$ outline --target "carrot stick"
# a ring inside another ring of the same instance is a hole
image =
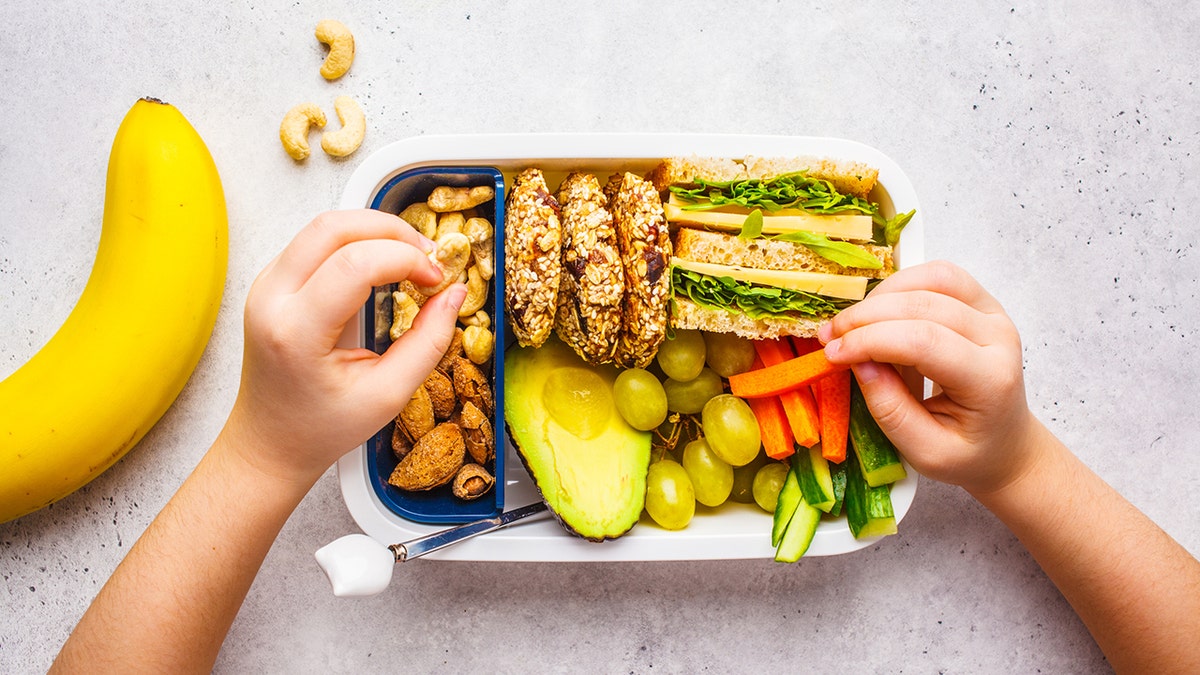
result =
[[[791,341],[797,355],[804,355],[822,349],[823,347],[818,339],[814,337],[807,338],[792,336]]]
[[[772,365],[731,376],[729,380],[732,395],[744,398],[753,398],[779,395],[784,392],[806,387],[822,377],[836,371],[848,369],[848,365],[832,364],[826,358],[822,349]]]
[[[778,460],[783,459],[793,454],[795,450],[793,434],[780,399],[776,397],[745,399],[758,421],[764,449],[767,456]],[[754,367],[759,368],[763,367],[760,359],[756,358]]]
[[[811,447],[820,441],[820,428],[819,413],[809,387],[801,386],[795,388],[779,392],[778,396],[783,408],[796,443],[805,447]],[[766,368],[751,372],[762,372],[773,366],[778,367],[794,358],[791,346],[786,339],[775,340],[761,340],[754,343],[760,359]]]
[[[822,455],[826,460],[839,463],[845,460],[849,427],[851,385],[850,383],[851,373],[847,369],[830,374],[816,381],[812,386],[815,393],[821,423]]]

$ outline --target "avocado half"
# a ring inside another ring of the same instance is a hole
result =
[[[504,366],[504,412],[509,438],[547,505],[567,531],[594,542],[617,538],[629,531],[637,523],[643,508],[652,434],[632,428],[616,410],[612,386],[618,372],[614,367],[588,365],[563,343],[553,338],[538,348],[513,347],[506,352]]]

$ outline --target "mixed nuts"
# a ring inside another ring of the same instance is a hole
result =
[[[435,368],[396,417],[392,426],[391,447],[398,462],[387,483],[406,491],[427,491],[448,486],[455,498],[472,501],[490,492],[496,480],[490,468],[494,466],[495,445],[494,418],[496,412],[489,366],[494,354],[493,321],[486,308],[494,269],[493,257],[494,225],[475,208],[495,197],[492,187],[455,188],[442,185],[434,190],[428,201],[410,205],[399,214],[421,233],[438,237],[430,258],[443,271],[444,281],[440,286],[420,288],[408,282],[377,288],[375,307],[376,344],[399,339],[411,326],[419,307],[432,295],[456,280],[466,282],[468,291],[451,344]]]

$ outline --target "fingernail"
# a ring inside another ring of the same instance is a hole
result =
[[[432,253],[435,249],[435,242],[427,237],[419,234],[418,239],[422,251],[427,254]]]
[[[856,378],[860,384],[865,384],[869,383],[877,378],[879,374],[879,365],[871,361],[867,361],[859,364],[855,364],[852,369]]]
[[[827,342],[824,347],[824,351],[827,358],[834,357],[840,349],[842,345],[842,341],[840,338],[834,339]]]
[[[819,326],[817,332],[817,339],[824,344],[829,342],[832,337],[832,328],[831,323],[827,321]]]

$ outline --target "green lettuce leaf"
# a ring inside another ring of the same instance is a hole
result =
[[[675,293],[687,297],[701,306],[744,313],[754,319],[773,318],[777,319],[818,318],[832,315],[851,305],[853,301],[828,298],[802,291],[750,284],[727,277],[717,277],[703,274],[677,267],[672,267],[672,288]]]
[[[669,190],[685,203],[681,208],[685,210],[709,210],[731,205],[774,212],[787,208],[802,209],[811,213],[825,215],[853,212],[871,216],[873,220],[873,244],[895,246],[903,229],[915,214],[915,210],[886,219],[880,212],[878,204],[850,195],[841,194],[829,181],[808,176],[806,172],[801,171],[782,175],[768,179],[751,179],[736,181],[708,181],[698,178],[693,180],[698,187],[669,186]],[[748,238],[743,225],[743,237]]]
[[[758,238],[762,236],[763,220],[762,210],[755,208],[746,218],[739,234],[739,238],[748,239]]]
[[[865,215],[873,215],[879,210],[877,205],[857,197],[840,193],[829,181],[808,176],[806,172],[800,171],[782,175],[768,179],[750,179],[737,181],[713,182],[695,178],[696,188],[687,188],[680,186],[670,186],[670,190],[686,203],[683,210],[707,210],[733,205],[749,208],[761,208],[772,213],[787,208],[801,209],[818,214],[834,214],[849,211],[857,211]]]
[[[882,263],[877,257],[862,247],[849,242],[832,240],[825,236],[817,233],[806,231],[794,231],[767,237],[773,239],[794,242],[804,246],[823,258],[844,266],[867,269],[882,269]]]

